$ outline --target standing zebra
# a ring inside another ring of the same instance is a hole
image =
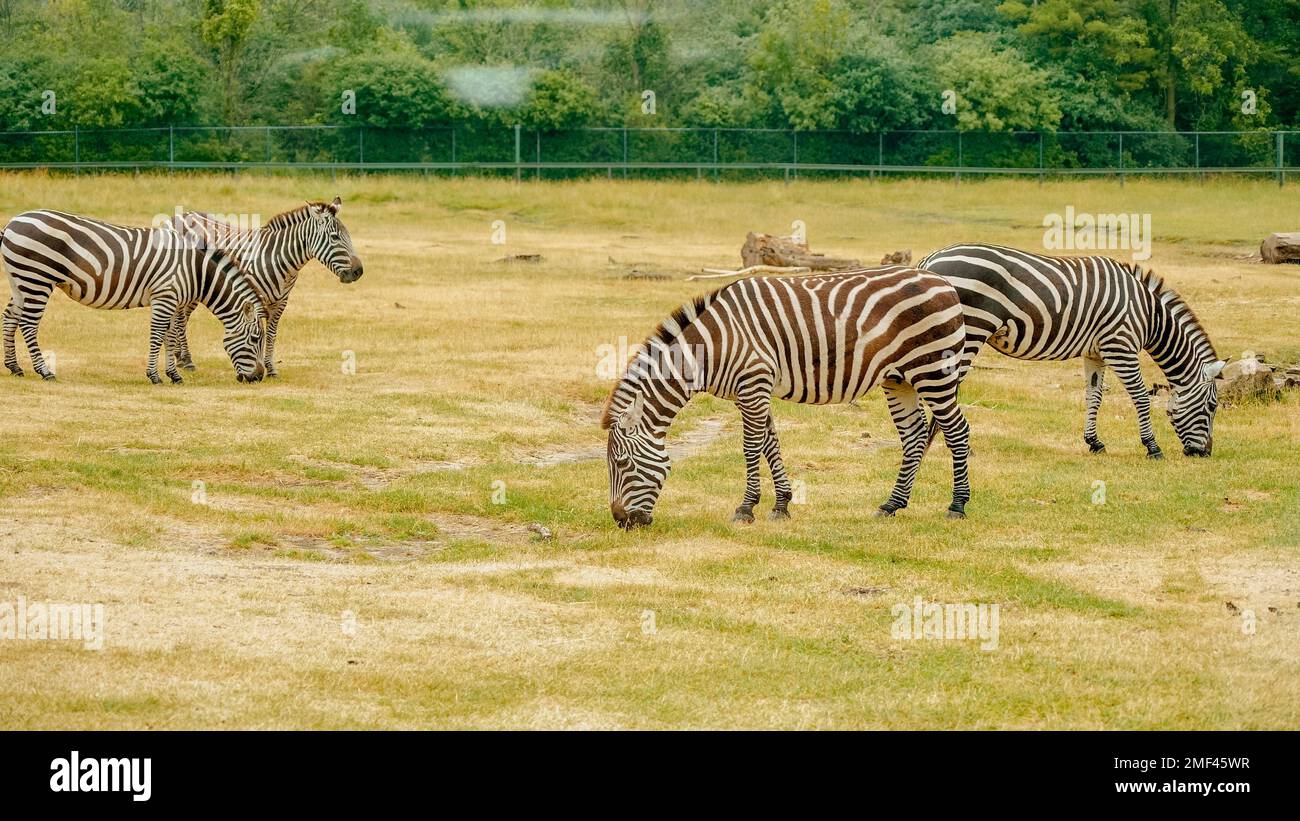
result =
[[[1087,405],[1084,439],[1094,454],[1106,449],[1096,432],[1096,418],[1101,399],[1103,374],[1107,365],[1116,372],[1137,409],[1140,437],[1150,458],[1163,458],[1150,422],[1150,399],[1139,368],[1139,353],[1145,349],[1165,374],[1173,390],[1167,412],[1187,456],[1210,456],[1213,447],[1212,426],[1217,404],[1216,378],[1224,367],[1203,327],[1183,299],[1157,276],[1134,265],[1099,256],[1071,258],[1046,256],[999,246],[975,244],[951,246],[930,254],[919,266],[943,277],[956,288],[963,304],[967,334],[962,356],[963,375],[984,343],[1012,357],[1035,360],[1061,360],[1083,357]]]
[[[649,524],[670,465],[663,439],[672,420],[693,395],[702,391],[736,402],[743,419],[746,490],[732,521],[751,523],[760,497],[759,460],[765,457],[773,478],[776,498],[772,518],[787,518],[793,492],[782,462],[770,408],[773,396],[810,405],[848,402],[881,385],[903,445],[903,462],[892,493],[878,512],[887,516],[906,506],[927,441],[924,402],[952,445],[954,489],[949,518],[962,518],[969,493],[966,458],[969,427],[957,404],[958,352],[964,338],[961,306],[955,290],[941,278],[915,269],[897,266],[833,275],[752,278],[732,283],[675,311],[639,349],[606,403],[601,426],[608,431],[607,453],[613,518],[623,528]]]
[[[0,234],[0,249],[12,292],[3,320],[4,363],[12,374],[22,377],[15,350],[15,329],[21,329],[35,371],[46,380],[56,377],[46,364],[37,341],[37,328],[55,287],[82,304],[96,308],[122,309],[149,306],[151,310],[150,339],[147,374],[152,383],[161,384],[157,366],[159,352],[179,304],[200,303],[209,308],[225,326],[224,344],[240,381],[256,382],[262,378],[261,337],[265,313],[260,296],[232,259],[220,251],[199,249],[178,240],[176,233],[166,228],[126,228],[80,216],[40,209],[15,216]],[[174,383],[182,381],[169,355],[165,370]]]
[[[274,351],[278,326],[300,269],[312,258],[321,261],[344,283],[354,282],[362,276],[363,266],[355,251],[348,231],[338,218],[342,201],[337,196],[331,203],[313,202],[274,217],[258,230],[240,230],[208,214],[191,212],[182,215],[178,229],[187,236],[223,249],[236,259],[266,297],[268,310],[264,363],[266,374],[275,378]],[[186,326],[196,303],[181,304],[172,327],[172,343],[179,353],[182,367],[191,370],[195,368],[188,349]]]

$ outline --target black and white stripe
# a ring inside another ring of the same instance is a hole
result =
[[[274,362],[278,326],[301,268],[312,258],[327,266],[343,283],[354,282],[363,275],[363,265],[355,251],[348,231],[338,217],[342,201],[337,197],[330,203],[310,203],[272,218],[266,225],[256,230],[241,230],[209,214],[191,211],[182,216],[178,230],[198,243],[219,247],[234,257],[266,297],[268,313],[264,359],[266,374],[272,378],[278,375]],[[172,330],[175,346],[179,350],[182,367],[192,370],[194,365],[188,349],[186,330],[189,317],[195,306],[192,302],[179,308]]]
[[[965,314],[967,337],[961,358],[964,372],[986,342],[1003,353],[1020,359],[1047,360],[1084,359],[1087,406],[1084,439],[1094,453],[1105,449],[1095,430],[1105,368],[1113,369],[1137,408],[1140,438],[1151,458],[1162,457],[1150,422],[1150,398],[1139,368],[1139,353],[1147,351],[1166,376],[1173,391],[1167,412],[1187,455],[1209,456],[1213,448],[1212,425],[1217,403],[1215,379],[1224,366],[1202,326],[1183,299],[1154,274],[1139,267],[1100,256],[1052,257],[994,245],[953,245],[927,256],[919,266],[945,278],[958,290]]]
[[[22,376],[15,350],[15,330],[21,330],[35,371],[45,379],[54,379],[38,345],[37,330],[52,291],[57,288],[81,304],[96,308],[122,309],[148,306],[151,310],[150,339],[147,374],[153,383],[161,383],[157,368],[159,352],[179,304],[205,304],[225,327],[224,344],[240,381],[258,381],[263,377],[261,336],[265,313],[260,296],[232,259],[216,249],[197,249],[179,241],[171,228],[126,228],[86,217],[40,209],[20,214],[9,222],[0,238],[0,249],[12,293],[3,320],[4,362],[12,374]],[[182,381],[169,350],[165,370],[174,383]]]
[[[743,417],[746,487],[734,520],[750,523],[760,496],[759,461],[765,457],[772,474],[776,499],[772,517],[787,518],[792,489],[782,461],[771,413],[772,397],[808,404],[846,403],[881,385],[903,445],[903,462],[892,494],[879,510],[886,515],[906,506],[927,443],[925,405],[953,447],[954,492],[949,516],[962,517],[969,494],[967,467],[968,426],[955,400],[959,382],[958,355],[964,336],[960,302],[953,288],[937,276],[910,268],[891,267],[823,276],[753,278],[735,282],[679,309],[641,346],[607,403],[601,426],[608,430],[607,452],[613,517],[622,528],[648,524],[670,466],[664,439],[671,421],[694,394],[704,391],[735,402]]]

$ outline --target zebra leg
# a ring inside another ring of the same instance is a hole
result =
[[[1146,447],[1148,459],[1163,459],[1163,454],[1155,439],[1150,417],[1150,396],[1142,378],[1137,353],[1127,349],[1115,349],[1103,352],[1104,363],[1112,369],[1123,384],[1131,399],[1137,412],[1141,442]]]
[[[942,430],[953,460],[953,500],[948,510],[947,518],[952,519],[966,518],[964,508],[970,497],[970,489],[968,471],[969,443],[969,426],[955,399],[945,402],[928,402],[933,417]]]
[[[274,350],[279,321],[287,305],[287,297],[271,305],[268,314],[264,344],[264,364],[267,378],[279,377],[274,365]]]
[[[49,380],[55,379],[55,374],[47,366],[37,340],[37,331],[39,323],[47,306],[51,290],[47,287],[42,293],[26,293],[17,320],[18,328],[21,332],[28,349],[34,371],[44,379]]]
[[[1100,453],[1105,451],[1105,444],[1097,437],[1096,422],[1099,408],[1102,398],[1104,380],[1105,362],[1100,359],[1085,355],[1084,360],[1084,369],[1086,385],[1086,403],[1087,407],[1084,440],[1089,445],[1091,453]]]
[[[178,308],[176,315],[173,321],[173,331],[175,335],[175,343],[176,357],[181,368],[192,371],[197,370],[193,361],[188,347],[187,326],[191,315],[195,308],[195,304],[188,304]]]
[[[165,372],[173,384],[183,384],[183,379],[178,370],[178,366],[181,362],[179,348],[179,334],[184,332],[178,332],[176,319],[174,317],[164,339],[163,352],[165,367]]]
[[[742,415],[743,429],[743,449],[746,466],[746,477],[745,492],[741,504],[734,513],[732,521],[737,523],[750,524],[755,520],[753,509],[760,499],[761,494],[760,481],[760,463],[770,431],[770,399],[750,401],[736,401]]]
[[[163,384],[158,372],[158,361],[160,350],[171,329],[176,310],[176,304],[169,300],[156,298],[151,307],[150,336],[150,343],[146,375],[153,384]]]
[[[903,458],[895,486],[888,500],[881,505],[876,515],[892,516],[898,510],[907,507],[915,477],[929,440],[924,412],[920,406],[919,397],[914,387],[907,383],[886,381],[882,386],[888,405],[891,417],[899,434],[903,450]]]
[[[11,298],[5,310],[3,322],[4,363],[13,376],[23,376],[23,371],[17,361],[15,339],[19,315],[19,310],[16,302]]]
[[[773,478],[775,497],[775,506],[768,517],[775,520],[791,518],[788,508],[793,495],[790,482],[781,457],[779,443],[769,405],[768,416],[767,433],[762,450]]]

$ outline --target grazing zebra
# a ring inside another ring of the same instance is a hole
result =
[[[13,375],[23,376],[15,351],[15,330],[21,328],[35,371],[45,379],[54,379],[37,342],[37,328],[55,287],[79,303],[96,308],[122,309],[149,306],[151,310],[150,339],[147,374],[152,383],[161,383],[157,367],[158,355],[179,304],[200,303],[209,308],[225,326],[224,344],[240,381],[258,382],[263,376],[261,337],[265,313],[260,295],[231,258],[216,249],[202,250],[177,241],[175,233],[166,228],[127,228],[80,216],[39,209],[14,216],[0,235],[0,249],[12,292],[3,319],[4,363]],[[164,368],[174,383],[182,382],[170,355]]]
[[[1104,371],[1108,366],[1116,372],[1137,409],[1140,437],[1150,458],[1163,458],[1150,422],[1150,398],[1139,369],[1139,353],[1145,349],[1167,377],[1174,392],[1167,407],[1170,420],[1187,456],[1210,456],[1213,447],[1212,426],[1217,404],[1216,378],[1224,367],[1203,327],[1185,301],[1157,276],[1134,265],[1099,256],[1073,258],[1046,256],[999,246],[975,244],[951,246],[930,254],[919,266],[943,277],[956,288],[963,304],[967,336],[962,355],[963,375],[984,343],[1012,357],[1035,360],[1061,360],[1083,357],[1087,405],[1084,439],[1094,454],[1106,448],[1095,431]]]
[[[268,308],[264,363],[267,376],[275,378],[274,351],[278,326],[300,269],[312,258],[321,261],[344,283],[354,282],[362,276],[363,266],[353,247],[349,232],[338,217],[342,201],[336,197],[332,203],[312,202],[274,217],[258,230],[241,230],[208,214],[192,212],[182,215],[178,229],[185,235],[222,248],[236,259],[266,297]],[[179,352],[182,367],[191,370],[195,367],[189,354],[186,327],[195,303],[181,305],[172,327],[173,344]]]
[[[759,460],[764,456],[772,474],[776,499],[771,518],[787,518],[792,489],[782,461],[771,413],[772,397],[808,404],[847,403],[880,384],[903,445],[903,460],[894,489],[877,514],[889,515],[906,506],[927,442],[924,403],[952,445],[954,488],[949,518],[962,518],[969,495],[966,458],[969,428],[955,400],[959,382],[958,355],[964,336],[961,306],[955,290],[939,277],[911,268],[895,266],[840,274],[793,277],[762,277],[737,281],[676,310],[639,349],[606,403],[601,426],[608,431],[607,451],[612,515],[621,528],[648,525],[670,466],[664,440],[668,425],[693,395],[703,391],[735,402],[742,414],[746,481],[743,499],[732,520],[749,524],[760,497]]]

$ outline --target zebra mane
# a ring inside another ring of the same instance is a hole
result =
[[[309,208],[314,207],[326,208],[329,204],[322,201],[311,201],[295,208],[280,213],[269,219],[265,225],[269,228],[281,228],[291,226],[301,221]]]
[[[1205,328],[1191,307],[1178,292],[1168,285],[1163,278],[1150,269],[1145,270],[1135,264],[1130,267],[1134,275],[1153,296],[1170,311],[1178,308],[1178,321],[1205,343],[1214,359],[1219,359],[1216,349]]]
[[[601,415],[601,429],[608,429],[614,424],[614,401],[627,381],[627,370],[637,359],[641,353],[655,346],[670,344],[712,303],[717,295],[724,288],[719,288],[704,295],[699,296],[675,309],[634,351],[618,382],[607,398]]]

